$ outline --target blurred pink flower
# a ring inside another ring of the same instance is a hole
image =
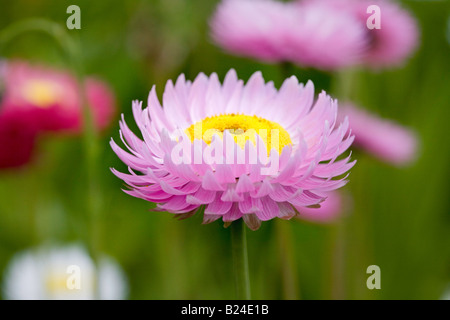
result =
[[[95,119],[95,125],[101,130],[106,128],[110,126],[114,117],[116,113],[116,108],[115,97],[110,88],[106,83],[92,77],[88,77],[85,82],[86,98],[93,111],[94,121]]]
[[[29,162],[33,156],[35,140],[41,132],[54,131],[68,133],[80,133],[82,129],[83,113],[75,78],[69,72],[59,71],[41,66],[33,66],[25,61],[0,61],[0,168],[10,168],[22,166]],[[95,126],[99,130],[106,128],[111,122],[115,113],[115,104],[114,97],[110,89],[102,82],[93,78],[87,78],[85,82],[86,99],[93,113]]]
[[[37,134],[37,128],[33,124],[32,119],[27,119],[31,114],[16,112],[6,112],[0,110],[0,169],[7,169],[20,167],[30,162],[32,158]]]
[[[367,41],[364,28],[355,17],[349,13],[341,12],[337,15],[335,10],[320,2],[309,2],[299,5],[293,2],[283,2],[271,0],[223,0],[219,5],[211,21],[212,36],[215,42],[229,52],[270,62],[279,62],[286,61],[308,67],[313,67],[323,69],[334,69],[354,64],[364,50]]]
[[[211,20],[211,32],[213,40],[228,52],[261,60],[267,62],[290,62],[302,66],[330,70],[361,64],[376,68],[401,64],[417,47],[419,33],[417,23],[410,13],[394,2],[384,0],[309,0],[286,2],[274,0],[222,0]],[[372,11],[367,12],[370,5],[377,5],[380,9],[380,29],[368,29],[367,22],[372,15]]]
[[[40,130],[49,131],[58,131],[78,133],[82,130],[82,105],[79,97],[76,80],[69,72],[52,69],[42,66],[33,66],[23,61],[7,61],[3,63],[2,74],[4,89],[2,104],[2,109],[9,112],[19,111],[28,113]],[[88,77],[85,83],[86,97],[87,102],[92,109],[95,124],[99,131],[111,123],[115,110],[114,97],[111,91],[106,85],[94,79]]]
[[[360,25],[364,28],[368,44],[364,53],[361,57],[360,63],[374,68],[394,66],[404,63],[406,59],[414,52],[418,45],[419,31],[417,23],[413,16],[394,1],[384,0],[306,0],[298,2],[300,7],[307,3],[317,5],[321,4],[327,7],[337,15],[344,14],[349,14],[358,20]],[[380,12],[380,28],[368,29],[367,22],[374,12],[367,9],[373,5],[379,6]]]
[[[339,219],[342,215],[345,209],[345,202],[341,193],[336,191],[326,193],[326,199],[320,204],[320,208],[316,208],[308,207],[302,208],[297,217],[302,220],[318,223],[332,223]]]
[[[271,62],[283,61],[285,57],[284,51],[285,45],[283,41],[286,34],[286,20],[289,15],[287,8],[287,4],[280,2],[269,0],[224,0],[219,4],[215,13],[211,21],[212,37],[216,43],[228,51],[236,54],[254,58],[264,61]]]
[[[370,44],[362,59],[365,64],[373,67],[394,66],[403,63],[414,51],[418,45],[419,32],[417,22],[409,12],[401,8],[399,4],[389,0],[379,1],[365,0],[363,9],[365,13],[368,6],[374,4],[380,6],[381,18],[381,29],[376,29],[368,30],[369,42]],[[369,14],[366,14],[360,19],[365,23]],[[363,6],[361,1],[352,0],[360,6]]]
[[[351,133],[355,136],[354,145],[389,163],[397,165],[405,165],[412,162],[417,157],[418,141],[415,132],[392,121],[383,119],[362,109],[357,108],[350,104],[340,105],[339,116],[342,120],[346,115],[349,119]]]
[[[361,25],[357,18],[348,12],[342,11],[337,12],[333,7],[322,1],[304,1],[297,4],[293,2],[288,4],[290,10],[294,16],[293,22],[289,29],[286,46],[288,51],[287,60],[292,62],[301,66],[312,67],[319,69],[332,70],[349,66],[354,65],[361,59],[362,55],[367,48],[368,42],[366,35],[365,25]]]
[[[126,151],[111,140],[112,149],[128,167],[129,173],[123,173],[112,168],[113,173],[127,184],[129,189],[124,191],[132,196],[157,203],[158,210],[171,212],[181,217],[187,217],[196,213],[200,207],[205,206],[203,220],[207,223],[220,219],[228,224],[240,218],[254,231],[264,221],[275,218],[290,219],[305,207],[318,204],[325,199],[324,193],[338,189],[346,184],[347,173],[354,165],[349,156],[339,160],[335,160],[350,147],[354,137],[348,135],[348,120],[337,121],[337,101],[322,92],[314,103],[314,85],[309,81],[306,85],[300,84],[295,76],[286,79],[278,91],[271,82],[266,83],[260,72],[256,72],[246,84],[238,79],[235,70],[229,70],[222,85],[214,72],[210,77],[200,73],[193,82],[187,81],[182,74],[174,84],[168,80],[163,96],[163,106],[159,103],[154,86],[149,95],[147,107],[142,110],[142,102],[133,101],[133,115],[143,139],[133,133],[122,118],[120,125],[121,137]]]

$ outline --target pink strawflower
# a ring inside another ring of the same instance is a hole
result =
[[[32,119],[28,118],[30,115],[17,112],[6,112],[2,110],[0,105],[0,169],[8,169],[20,167],[30,162],[32,158],[38,129],[33,124]]]
[[[397,3],[388,0],[380,1],[365,0],[363,9],[365,13],[368,5],[376,4],[380,7],[381,17],[381,29],[376,29],[368,30],[370,44],[362,59],[365,64],[374,67],[393,66],[401,64],[414,52],[418,45],[419,33],[417,23],[411,14],[405,10]],[[361,19],[365,23],[369,14],[366,13]],[[356,6],[363,6],[360,1],[353,0]]]
[[[41,66],[34,66],[24,61],[8,61],[3,63],[2,76],[5,88],[2,104],[3,110],[14,112],[15,110],[33,115],[34,119],[40,130],[51,131],[60,131],[78,133],[82,130],[82,107],[75,77],[68,72],[56,70]],[[85,84],[86,100],[92,110],[95,126],[101,130],[111,123],[115,110],[114,97],[110,89],[104,84],[92,78],[87,78]]]
[[[276,62],[285,60],[284,48],[285,46],[284,39],[286,32],[286,18],[289,13],[284,3],[270,0],[224,0],[219,4],[215,13],[211,21],[212,37],[216,43],[230,52],[240,55],[254,58],[268,62]]]
[[[295,17],[287,37],[287,47],[289,51],[287,60],[292,62],[301,66],[310,67],[327,70],[333,70],[354,65],[358,63],[368,44],[366,33],[365,26],[361,25],[356,17],[349,13],[344,11],[337,12],[333,7],[322,1],[305,1],[298,4],[294,3],[287,4],[292,11]]]
[[[345,117],[349,118],[351,132],[355,137],[354,145],[361,148],[382,160],[395,165],[405,165],[410,163],[417,157],[418,141],[416,133],[412,130],[398,124],[391,120],[382,119],[374,114],[358,108],[350,104],[346,104],[340,108],[339,112],[341,120]]]
[[[204,224],[222,218],[227,225],[233,221],[242,218],[252,230],[257,229],[262,221],[275,218],[290,219],[305,207],[317,205],[325,199],[324,193],[340,188],[346,183],[346,175],[342,177],[356,162],[350,162],[350,156],[341,160],[335,159],[347,150],[354,139],[348,135],[348,121],[337,122],[337,102],[322,92],[314,104],[314,88],[310,80],[306,85],[300,84],[295,76],[286,79],[279,91],[275,89],[272,81],[266,84],[260,72],[254,73],[246,84],[238,79],[235,71],[231,69],[226,76],[222,86],[215,72],[209,78],[201,73],[191,84],[182,74],[174,84],[168,80],[164,93],[162,107],[157,97],[155,87],[150,91],[147,108],[142,109],[142,102],[133,101],[133,115],[143,139],[131,132],[122,116],[120,123],[122,141],[129,151],[122,150],[112,139],[111,146],[120,159],[128,166],[129,173],[122,173],[112,168],[113,173],[129,186],[128,194],[156,203],[159,210],[171,212],[183,218],[193,214],[204,206]]]
[[[395,66],[404,63],[407,58],[414,52],[418,45],[419,31],[417,23],[413,16],[396,2],[387,0],[306,0],[304,1],[299,1],[299,6],[309,3],[316,5],[320,4],[327,7],[337,15],[344,14],[349,14],[358,20],[360,25],[364,27],[368,44],[364,53],[361,57],[360,63],[376,68],[391,66]],[[369,24],[374,22],[371,17],[375,13],[367,8],[373,5],[379,6],[380,12],[380,28],[369,29],[367,25],[369,19]]]
[[[211,21],[212,36],[215,42],[226,50],[234,54],[246,56],[269,62],[280,62],[287,61],[307,67],[312,67],[329,70],[354,64],[358,60],[366,45],[365,29],[355,17],[350,14],[344,13],[336,14],[335,10],[322,3],[309,2],[299,5],[293,2],[286,3],[272,0],[224,0],[219,5]]]
[[[297,218],[307,221],[323,224],[332,223],[339,219],[342,215],[344,211],[345,207],[345,200],[343,196],[339,191],[334,191],[325,193],[326,199],[322,202],[318,208],[310,207],[306,207],[301,209]]]

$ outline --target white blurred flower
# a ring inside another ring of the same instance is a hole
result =
[[[119,265],[111,257],[101,256],[99,260],[98,272],[95,272],[95,264],[84,247],[80,245],[69,245],[71,246],[47,247],[42,247],[17,253],[12,259],[6,269],[3,280],[3,299],[18,300],[70,300],[74,299],[87,300],[95,299],[114,300],[124,299],[128,291],[127,281],[124,273]],[[95,289],[98,283],[98,291]]]
[[[440,296],[440,300],[450,300],[450,284],[448,284],[441,297]]]

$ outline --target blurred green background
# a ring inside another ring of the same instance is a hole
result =
[[[354,102],[416,130],[420,138],[420,153],[416,163],[406,168],[395,168],[357,150],[352,155],[359,162],[352,170],[349,183],[344,189],[352,198],[352,206],[338,222],[325,226],[298,220],[265,222],[259,230],[247,232],[252,292],[253,299],[286,299],[289,285],[298,288],[301,299],[439,299],[450,280],[450,149],[448,132],[450,115],[450,45],[448,41],[450,8],[448,1],[403,1],[417,19],[421,30],[420,48],[403,68],[383,71],[356,70],[348,97]],[[46,18],[65,26],[68,6],[76,3],[81,9],[81,30],[68,31],[81,46],[85,73],[97,75],[111,85],[116,95],[119,110],[132,128],[131,103],[133,99],[146,100],[151,86],[156,83],[160,98],[166,81],[184,73],[191,80],[200,72],[217,72],[221,80],[230,68],[235,68],[240,78],[246,80],[254,71],[261,70],[266,80],[273,80],[278,87],[284,78],[283,68],[225,54],[210,41],[208,21],[218,2],[209,0],[136,0],[124,1],[0,0],[0,29],[22,19],[33,17]],[[234,291],[229,230],[220,221],[202,226],[200,215],[179,222],[171,214],[149,212],[153,204],[129,196],[122,192],[123,183],[109,172],[110,167],[126,170],[109,146],[110,137],[119,142],[118,114],[110,129],[100,137],[95,189],[93,195],[100,204],[101,212],[96,222],[99,230],[96,240],[97,248],[118,259],[130,281],[130,299],[234,299]],[[8,261],[17,251],[46,242],[91,241],[90,221],[86,202],[87,178],[83,142],[80,137],[50,136],[40,139],[37,161],[24,169],[0,173],[0,283]],[[46,35],[31,33],[19,37],[0,53],[5,58],[23,58],[53,66],[70,68],[59,47]],[[290,70],[303,82],[313,79],[317,91],[324,89],[339,99],[339,75],[294,68]],[[287,243],[295,254],[294,266],[299,275],[292,284],[283,285],[283,256]],[[381,290],[368,290],[366,268],[374,264],[381,267]],[[291,238],[280,243],[276,232],[278,227],[290,228]]]

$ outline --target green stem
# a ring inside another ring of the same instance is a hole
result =
[[[249,275],[248,258],[247,248],[246,231],[246,227],[241,218],[231,223],[232,253],[233,257],[235,280],[236,295],[238,300],[251,300],[250,287]]]
[[[65,29],[56,23],[45,19],[35,18],[32,19],[28,19],[16,22],[5,28],[0,33],[0,53],[4,46],[13,39],[22,34],[33,31],[41,32],[46,34],[53,38],[60,46],[63,49],[75,70],[81,72],[81,63],[79,57],[79,51],[78,47],[71,37],[67,33]]]
[[[328,275],[325,276],[330,278],[330,285],[328,295],[330,299],[338,300],[347,299],[350,292],[347,285],[347,278],[349,266],[349,259],[344,258],[353,255],[349,255],[347,241],[347,234],[352,233],[360,229],[350,227],[348,218],[338,222],[330,228],[328,250],[323,250],[327,257],[323,260],[328,261]],[[359,70],[356,68],[347,68],[333,74],[332,85],[332,89],[333,93],[338,100],[341,107],[345,102],[349,102],[356,98],[355,93],[358,92],[358,82]],[[360,241],[357,243],[364,243],[364,241]]]
[[[283,287],[283,291],[284,299],[289,300],[297,300],[300,298],[300,294],[298,284],[298,275],[296,261],[295,257],[292,237],[291,222],[284,221],[280,219],[277,219],[276,224],[276,229],[279,247],[278,250],[280,256],[281,266],[281,272]]]
[[[282,81],[283,81],[288,78],[289,78],[294,75],[294,67],[291,63],[287,62],[283,62],[279,64],[280,76],[281,74]]]
[[[329,227],[328,240],[323,251],[326,254],[323,261],[327,267],[323,268],[328,271],[324,277],[327,281],[324,281],[325,288],[324,295],[326,299],[339,300],[343,300],[346,298],[345,285],[346,281],[345,276],[345,263],[344,259],[345,253],[345,241],[344,237],[345,233],[345,225],[343,221],[338,221],[336,224]]]
[[[355,80],[356,76],[356,70],[352,69],[345,69],[341,71],[336,73],[335,73],[333,78],[332,89],[337,98],[341,101],[348,101],[353,98],[356,85],[357,84]]]

